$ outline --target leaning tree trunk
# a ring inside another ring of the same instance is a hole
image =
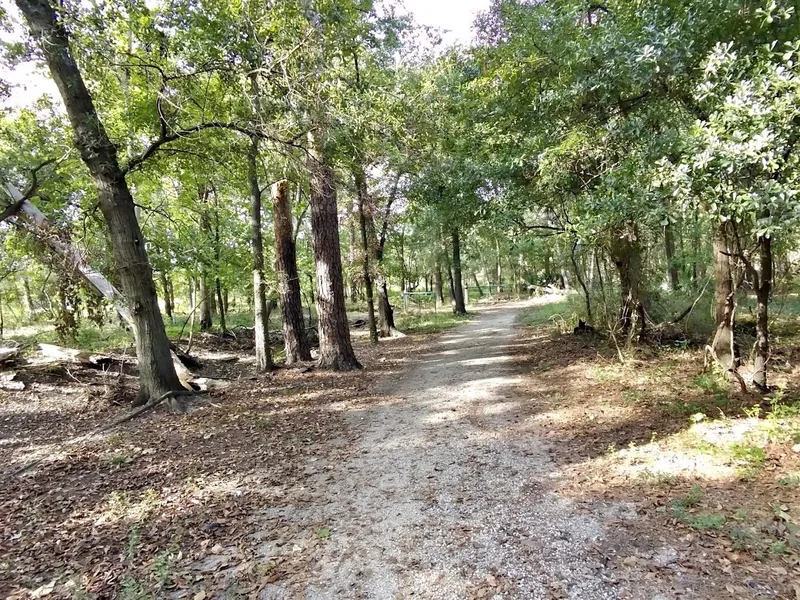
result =
[[[55,7],[47,0],[17,0],[17,5],[25,16],[34,38],[38,41],[53,78],[58,87],[75,134],[75,143],[95,185],[99,206],[108,227],[115,261],[127,304],[132,312],[140,381],[139,402],[144,402],[167,392],[182,389],[171,359],[169,343],[159,308],[153,276],[145,248],[146,244],[136,218],[133,199],[118,161],[116,148],[107,135],[71,52],[67,31]]]
[[[768,316],[768,309],[773,283],[773,263],[771,243],[771,238],[762,235],[759,239],[759,266],[756,278],[754,276],[755,292],[757,301],[756,324],[756,340],[754,348],[754,368],[753,383],[760,391],[768,391],[767,378],[767,367],[770,356],[770,350]]]
[[[251,200],[250,211],[252,267],[253,279],[253,297],[255,334],[256,370],[260,372],[271,371],[273,367],[273,360],[269,340],[269,310],[266,297],[266,283],[264,277],[264,259],[262,229],[262,195],[258,179],[257,164],[259,149],[258,137],[252,136],[248,155],[248,176]]]
[[[313,135],[309,133],[309,148],[307,159],[311,188],[310,200],[312,236],[316,274],[317,305],[320,345],[319,367],[337,370],[353,370],[362,368],[353,351],[346,312],[334,172],[324,156],[324,146],[318,147]]]
[[[462,279],[462,270],[460,250],[460,241],[459,232],[456,227],[451,233],[453,257],[453,266],[452,289],[454,300],[454,310],[455,314],[466,314],[466,310]]]
[[[274,184],[272,188],[276,262],[275,263],[283,325],[286,360],[287,365],[302,361],[311,360],[310,348],[306,334],[302,308],[301,290],[296,258],[296,248],[294,240],[293,222],[288,181],[283,180]]]
[[[368,311],[368,321],[371,343],[378,344],[378,332],[376,323],[374,299],[373,294],[373,284],[370,263],[371,250],[368,239],[369,240],[367,223],[368,217],[367,213],[369,209],[366,205],[368,194],[365,173],[361,170],[357,170],[355,174],[355,180],[358,198],[358,210],[362,249],[363,251],[363,275]]]

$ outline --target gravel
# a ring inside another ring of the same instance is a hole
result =
[[[310,599],[345,598],[395,599],[409,597],[433,599],[494,598],[573,598],[577,599],[652,598],[658,590],[644,590],[615,576],[612,565],[599,550],[614,515],[631,512],[629,505],[582,513],[568,500],[547,490],[560,474],[548,456],[546,442],[521,429],[514,409],[525,400],[518,389],[524,372],[513,360],[516,339],[514,306],[482,310],[481,318],[439,337],[405,374],[385,381],[375,394],[382,401],[348,412],[349,423],[362,434],[350,460],[327,466],[326,477],[317,479],[312,487],[315,501],[302,520],[331,530],[319,547],[317,561],[308,574],[302,596]],[[268,597],[282,597],[280,588],[272,584]]]

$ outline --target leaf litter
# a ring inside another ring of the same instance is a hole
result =
[[[270,377],[250,378],[247,355],[226,347],[221,360],[205,359],[209,376],[235,380],[227,390],[211,393],[190,415],[176,416],[160,409],[113,432],[55,454],[59,441],[92,430],[125,411],[76,383],[91,375],[75,371],[68,380],[52,373],[50,388],[40,385],[0,395],[3,536],[0,545],[0,594],[10,598],[214,598],[218,597],[307,598],[620,598],[797,597],[797,555],[758,558],[713,530],[700,530],[670,513],[675,497],[688,494],[689,484],[678,477],[667,485],[619,475],[614,448],[682,432],[685,422],[649,410],[646,401],[632,409],[624,391],[634,383],[601,377],[614,361],[597,345],[569,336],[551,336],[542,329],[517,331],[512,308],[484,309],[481,319],[438,337],[410,337],[358,349],[367,370],[349,375],[283,368]],[[769,505],[776,496],[774,484],[730,482],[706,492],[689,510],[694,519],[711,505]],[[778,534],[797,509],[790,494],[781,497],[772,526]],[[33,455],[47,457],[36,469],[17,479],[6,474]]]

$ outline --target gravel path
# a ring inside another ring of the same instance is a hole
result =
[[[499,598],[653,598],[652,594],[624,592],[595,550],[605,537],[604,515],[613,514],[617,518],[631,507],[606,506],[596,514],[581,514],[567,501],[548,491],[548,482],[559,476],[542,441],[521,430],[514,409],[526,399],[516,391],[523,374],[513,358],[517,336],[515,317],[522,304],[483,309],[480,318],[439,337],[407,372],[384,383],[375,393],[386,401],[350,413],[351,424],[363,434],[352,459],[333,466],[312,486],[319,499],[312,520],[330,524],[330,537],[324,541],[304,594],[307,598],[432,599]]]

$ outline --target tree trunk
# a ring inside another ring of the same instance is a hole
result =
[[[247,158],[248,164],[248,176],[251,200],[250,209],[251,247],[251,257],[253,280],[254,331],[256,360],[256,368],[257,372],[271,371],[274,365],[269,340],[269,310],[266,297],[266,283],[264,277],[264,259],[262,229],[262,196],[258,178],[257,164],[259,151],[259,142],[257,137],[253,136],[250,141],[250,145]]]
[[[337,370],[353,370],[362,368],[353,351],[345,305],[337,205],[334,172],[324,156],[324,144],[317,145],[319,141],[310,133],[307,160],[311,186],[310,200],[312,235],[316,272],[317,308],[319,327],[320,348],[319,367]]]
[[[369,243],[367,223],[369,207],[366,206],[368,194],[365,173],[359,169],[355,173],[355,180],[358,198],[358,210],[363,256],[363,276],[367,302],[368,312],[368,321],[371,341],[374,345],[378,343],[378,333],[376,324],[372,277],[370,265],[370,255],[372,254]]]
[[[449,251],[445,251],[445,256],[447,272],[448,283],[448,287],[449,295],[451,303],[455,307],[455,286],[452,267],[450,257]]]
[[[405,293],[407,291],[406,286],[407,286],[406,275],[405,250],[405,232],[402,228],[399,237],[399,253],[401,272],[401,276],[400,287],[401,293]]]
[[[677,291],[680,285],[679,276],[679,271],[675,256],[675,245],[673,227],[670,223],[664,226],[664,234],[665,254],[667,265],[667,272],[669,287],[671,291]]]
[[[165,308],[166,315],[169,317],[170,321],[174,321],[173,312],[173,306],[171,297],[170,292],[170,284],[166,274],[163,270],[160,275],[161,283],[163,291]]]
[[[200,267],[199,288],[197,302],[199,306],[198,311],[200,315],[200,331],[207,331],[211,329],[213,325],[213,319],[211,303],[213,289],[208,284],[208,275],[205,266],[201,265]]]
[[[473,274],[472,272],[474,282],[478,290],[479,296],[479,298],[483,298],[483,296],[484,296],[482,287],[480,285],[479,281],[475,272],[473,270]]]
[[[30,320],[34,317],[35,312],[34,307],[29,281],[26,276],[23,280],[23,299],[24,307],[26,318]]]
[[[496,259],[496,279],[497,293],[500,294],[500,288],[503,284],[502,271],[502,257],[501,255],[499,239],[495,239]]]
[[[201,255],[199,263],[199,302],[200,331],[209,331],[213,325],[214,289],[210,284],[211,279],[209,266],[205,255]],[[200,207],[200,234],[203,245],[209,244],[212,240],[211,223],[208,213],[208,199],[210,195],[210,187],[202,184],[198,190],[198,199]]]
[[[736,284],[733,261],[731,255],[734,251],[734,239],[735,233],[731,221],[717,223],[714,231],[712,247],[715,282],[714,305],[715,331],[711,344],[711,352],[713,357],[722,368],[738,377],[738,370],[740,359],[738,348],[735,342],[734,333],[736,302]]]
[[[621,299],[620,320],[622,333],[632,335],[636,334],[640,336],[644,333],[646,326],[644,304],[641,289],[642,265],[641,248],[635,232],[626,232],[621,234],[618,232],[613,234],[613,238],[610,249],[612,260],[617,268],[620,279]],[[634,327],[638,325],[638,333]]]
[[[452,288],[454,299],[454,310],[455,314],[466,314],[466,310],[462,279],[462,270],[460,250],[460,241],[458,228],[454,228],[451,232],[453,259],[453,269]]]
[[[442,261],[438,260],[434,272],[434,290],[439,299],[440,303],[444,304],[443,285],[443,280],[441,262]]]
[[[587,315],[587,321],[591,324],[593,320],[590,294],[581,272],[580,266],[577,259],[576,252],[578,244],[577,238],[572,245],[571,258],[576,278],[584,293],[585,304]]]
[[[349,283],[349,293],[351,303],[355,304],[358,299],[358,295],[356,271],[357,255],[356,232],[356,216],[353,204],[351,201],[348,213],[348,261]]]
[[[127,304],[132,313],[140,380],[139,402],[146,402],[150,399],[181,388],[171,357],[169,344],[158,304],[155,286],[141,231],[135,213],[134,203],[123,172],[118,163],[116,148],[109,138],[102,124],[71,52],[67,32],[53,5],[47,0],[17,0],[17,5],[26,17],[33,36],[38,41],[54,80],[58,87],[75,134],[75,144],[93,180],[98,196],[98,203],[107,225],[113,247],[113,254]]]
[[[290,365],[298,362],[311,360],[311,354],[304,323],[300,283],[297,267],[290,194],[288,181],[283,180],[274,184],[272,189],[275,247],[276,261],[275,266],[278,283],[282,319],[286,359],[286,364]]]
[[[394,312],[389,299],[388,284],[384,275],[379,274],[377,278],[378,298],[379,326],[379,334],[381,338],[386,338],[391,337],[396,330],[394,316]]]
[[[218,197],[214,189],[214,263],[215,278],[214,276],[216,295],[215,310],[219,316],[220,326],[220,331],[223,336],[227,332],[226,319],[226,313],[223,300],[222,285],[219,274],[221,266],[221,243],[219,214]]]
[[[770,356],[770,349],[768,319],[768,310],[773,282],[773,263],[771,241],[770,237],[760,236],[759,241],[759,266],[757,275],[754,279],[757,303],[756,324],[756,340],[754,348],[754,369],[753,382],[756,387],[763,392],[768,391],[767,378],[767,367]]]
[[[220,327],[220,332],[224,335],[227,331],[226,320],[226,316],[223,301],[223,295],[221,281],[219,277],[216,277],[215,279],[217,306],[218,313],[219,317]]]

